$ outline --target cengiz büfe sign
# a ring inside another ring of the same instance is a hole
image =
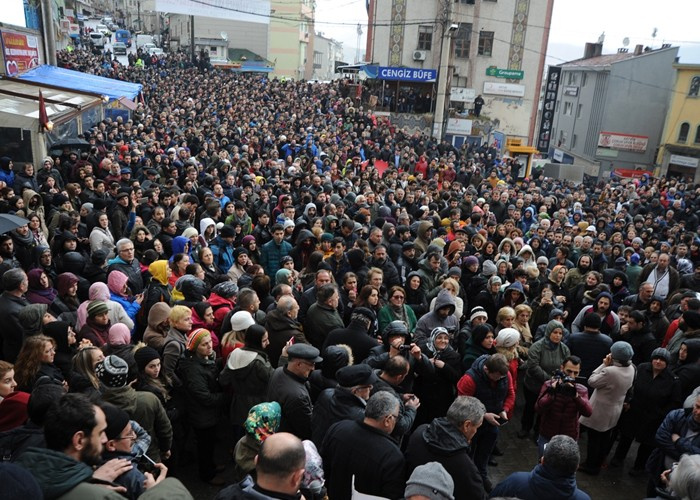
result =
[[[382,80],[393,81],[420,82],[435,82],[437,77],[437,70],[433,69],[408,68],[398,67],[368,66],[363,66],[363,70],[369,78]]]

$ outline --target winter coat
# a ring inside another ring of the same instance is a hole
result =
[[[395,320],[399,319],[394,312],[391,305],[387,304],[380,309],[377,318],[379,326],[379,333],[381,334],[389,323]],[[408,320],[407,324],[409,332],[413,332],[416,328],[417,320],[416,315],[411,307],[404,304],[402,304],[407,321]]]
[[[326,348],[333,345],[344,344],[349,346],[352,352],[353,358],[355,363],[360,363],[369,357],[371,350],[379,345],[377,341],[369,335],[366,328],[363,323],[356,321],[351,321],[349,325],[345,328],[339,328],[334,330],[329,333],[325,340],[321,351],[324,352]]]
[[[139,262],[135,259],[129,264],[125,261],[118,256],[116,258],[109,261],[108,274],[114,270],[118,270],[128,276],[128,284],[130,291],[134,294],[138,294],[144,291],[144,283]]]
[[[280,497],[269,496],[255,488],[255,483],[252,477],[248,475],[240,482],[222,489],[213,500],[275,500]]]
[[[102,499],[106,500],[110,499],[119,500],[124,498],[122,495],[105,487],[107,483],[92,479],[93,469],[85,463],[77,461],[71,457],[61,452],[42,448],[29,448],[18,459],[16,463],[29,471],[39,484],[46,499]]]
[[[481,475],[469,455],[469,444],[465,436],[449,421],[445,418],[437,418],[430,423],[419,426],[412,435],[406,450],[407,475],[411,474],[416,467],[432,462],[439,462],[454,480],[454,498],[462,500],[482,500],[488,498]]]
[[[219,378],[219,383],[223,386],[229,386],[233,388],[233,398],[231,402],[230,417],[232,424],[242,426],[246,419],[250,408],[265,401],[269,381],[274,369],[271,365],[266,354],[247,347],[243,347],[233,351],[229,356]]]
[[[261,264],[267,276],[270,276],[273,282],[277,271],[281,268],[280,260],[291,253],[292,245],[288,242],[283,240],[279,245],[273,240],[263,245],[261,249]],[[220,265],[220,268],[227,270],[232,266],[224,267]]]
[[[491,493],[491,497],[516,497],[523,500],[590,500],[590,496],[577,487],[575,475],[567,476],[560,476],[544,464],[539,464],[530,472],[519,472],[513,473],[495,487]]]
[[[552,346],[549,339],[544,338],[536,342],[529,348],[528,355],[528,359],[526,363],[526,374],[524,380],[524,386],[532,392],[539,394],[541,388],[545,381],[549,379],[556,371],[560,369],[562,363],[570,354],[569,348],[561,342]]]
[[[594,370],[588,381],[588,385],[595,390],[590,400],[593,410],[591,417],[583,417],[579,418],[580,423],[599,432],[604,432],[613,428],[618,422],[627,393],[634,381],[635,369],[633,365],[623,366],[615,361],[611,366],[601,365]]]
[[[434,367],[434,372],[429,372],[422,376],[417,378],[414,384],[414,391],[421,401],[418,413],[420,418],[423,422],[430,422],[433,418],[444,416],[456,395],[456,384],[462,374],[461,360],[458,352],[449,346],[441,351],[434,352],[430,347],[429,342],[422,341],[418,344],[423,354],[430,360]],[[442,360],[445,364],[441,369],[434,365],[434,360]]]
[[[663,453],[674,461],[678,461],[683,454],[695,455],[700,454],[700,423],[696,422],[692,414],[692,409],[676,409],[668,413],[656,432],[655,437],[656,444]],[[672,438],[672,434],[677,434],[681,437],[673,443]]]
[[[629,404],[629,409],[623,412],[618,425],[623,435],[630,437],[650,446],[655,446],[654,438],[657,430],[670,410],[681,407],[682,402],[679,379],[673,375],[669,369],[665,369],[654,378],[651,363],[642,363],[638,368],[634,386],[634,392]]]
[[[455,335],[459,332],[459,321],[455,318],[454,313],[456,308],[455,303],[455,298],[448,290],[441,290],[437,297],[434,310],[424,315],[418,320],[414,334],[414,341],[417,342],[420,340],[428,340],[433,329],[440,326],[447,329]],[[437,310],[449,306],[451,309],[449,315],[444,321],[439,318],[437,314]]]
[[[129,385],[120,388],[107,388],[103,387],[102,392],[103,400],[113,404],[127,412],[132,420],[137,421],[152,438],[147,455],[158,463],[161,458],[161,453],[171,449],[173,434],[172,426],[164,408],[157,396],[149,392],[137,391]]]
[[[439,294],[440,289],[442,273],[439,267],[437,271],[433,271],[428,260],[424,259],[419,262],[419,269],[417,273],[421,279],[421,288],[425,294],[427,300],[430,301]]]
[[[277,401],[282,407],[282,418],[279,432],[291,432],[301,439],[311,439],[311,420],[313,407],[308,389],[308,382],[295,374],[289,371],[286,366],[280,366],[273,373],[268,386],[267,397],[266,401]]]
[[[107,259],[111,259],[115,257],[115,250],[116,250],[114,237],[108,229],[104,229],[96,225],[91,232],[89,237],[91,253],[93,253],[98,250],[104,250],[107,254]]]
[[[313,407],[312,420],[312,440],[319,450],[320,449],[324,438],[329,428],[334,424],[343,420],[349,420],[360,422],[364,419],[364,414],[366,402],[357,396],[351,393],[348,388],[340,387],[333,388],[322,391]]]
[[[591,416],[592,408],[588,398],[588,389],[582,384],[575,384],[576,397],[563,393],[552,387],[552,380],[548,380],[543,384],[535,405],[535,411],[540,415],[539,434],[548,439],[560,434],[569,436],[578,441],[579,436],[579,416]]]
[[[608,336],[601,333],[594,333],[583,332],[570,335],[568,339],[564,342],[569,348],[572,355],[578,356],[581,360],[580,377],[588,378],[596,367],[599,366],[601,360],[608,354],[613,343],[612,339]]]
[[[694,391],[696,387],[700,386],[700,365],[697,360],[700,360],[700,339],[690,339],[680,343],[686,345],[687,353],[685,361],[679,364],[673,368],[674,375],[678,377],[681,387],[681,397],[685,398]]]
[[[3,319],[4,333],[2,336],[2,343],[0,347],[0,359],[14,363],[20,351],[23,341],[23,329],[19,321],[19,312],[29,304],[24,298],[15,296],[5,291],[0,297],[0,315]]]
[[[487,412],[495,413],[497,414],[504,410],[508,415],[513,411],[515,404],[515,387],[510,373],[497,381],[493,381],[489,378],[484,370],[484,366],[489,356],[485,355],[477,359],[469,370],[460,379],[457,384],[457,390],[458,396],[466,395],[475,397],[483,403]]]
[[[269,343],[267,350],[270,363],[273,368],[277,368],[279,358],[286,343],[293,337],[295,343],[308,343],[304,334],[301,324],[297,321],[291,318],[277,309],[273,309],[266,317],[266,327],[268,331]]]
[[[189,354],[180,361],[179,371],[183,382],[187,407],[187,420],[196,429],[207,429],[216,426],[222,411],[225,396],[218,382],[219,369],[214,359],[210,358],[203,358]]]
[[[331,426],[322,444],[321,453],[328,492],[328,497],[334,500],[351,500],[351,481],[354,474],[354,488],[359,492],[391,499],[402,498],[406,479],[404,471],[405,460],[396,442],[387,434],[364,423],[346,420]]]
[[[338,310],[327,305],[316,302],[310,306],[305,319],[304,328],[305,336],[310,343],[319,349],[321,348],[329,332],[337,328],[344,328],[344,324]]]

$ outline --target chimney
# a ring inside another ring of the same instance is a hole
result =
[[[589,43],[591,42],[585,44],[584,54],[583,59],[588,59],[600,56],[602,53],[603,43]]]
[[[638,43],[635,47],[634,51],[634,55],[641,55],[643,52],[643,45],[639,44]]]

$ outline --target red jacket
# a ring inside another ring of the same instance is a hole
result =
[[[471,374],[467,373],[458,381],[457,385],[458,395],[461,396],[474,396],[476,393],[476,383],[472,377]],[[503,410],[510,416],[514,410],[515,402],[515,388],[510,372],[507,374],[508,386],[507,395],[503,404]],[[497,385],[497,381],[490,384],[494,387]]]
[[[547,380],[542,387],[535,405],[535,411],[540,415],[539,434],[550,440],[555,435],[564,434],[578,441],[579,433],[579,416],[589,417],[592,413],[592,407],[588,399],[588,389],[581,384],[576,384],[577,397],[565,396],[551,389],[552,380]]]

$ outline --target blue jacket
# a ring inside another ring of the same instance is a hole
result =
[[[214,257],[214,262],[217,267],[225,273],[232,267],[235,261],[233,254],[234,249],[232,245],[227,244],[220,236],[218,236],[210,246]]]
[[[288,242],[283,240],[278,246],[273,239],[261,247],[261,264],[267,276],[271,277],[273,281],[277,272],[281,267],[280,261],[284,257],[289,255],[292,249],[292,245]]]
[[[700,454],[700,424],[695,421],[692,414],[692,409],[677,409],[669,412],[656,433],[656,442],[663,453],[677,461],[684,454]],[[672,434],[677,434],[681,436],[675,443],[672,440]]]
[[[519,472],[513,473],[495,487],[491,493],[491,497],[514,497],[524,500],[590,500],[590,496],[581,490],[577,488],[575,475],[562,477],[557,475],[545,465],[539,464],[530,472]]]
[[[110,299],[115,302],[117,302],[122,305],[129,318],[136,324],[136,317],[142,305],[135,301],[131,301],[123,297],[112,292],[110,292]]]

